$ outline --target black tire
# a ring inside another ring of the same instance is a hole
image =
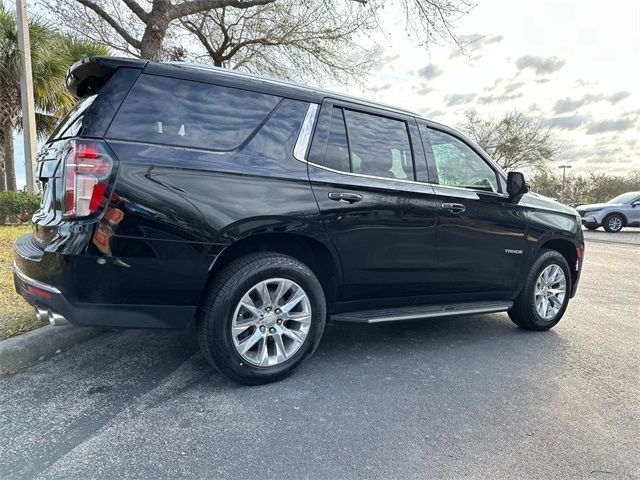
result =
[[[508,313],[512,321],[517,325],[525,329],[537,331],[542,331],[550,329],[557,324],[565,313],[569,300],[572,285],[572,281],[569,266],[564,256],[554,250],[548,250],[544,249],[540,253],[533,265],[528,275],[522,290],[514,303],[514,305]],[[563,270],[566,281],[566,291],[561,308],[553,318],[547,320],[538,314],[535,304],[535,287],[538,277],[543,269],[552,264],[556,264]]]
[[[278,381],[290,375],[296,367],[314,352],[323,333],[326,317],[326,305],[322,286],[312,271],[297,259],[277,253],[265,252],[246,255],[239,258],[226,267],[210,284],[198,313],[198,341],[204,357],[223,374],[234,381],[244,384],[255,385]],[[252,365],[244,360],[236,350],[231,335],[231,323],[236,307],[246,292],[260,282],[270,278],[283,278],[292,280],[302,287],[308,297],[311,310],[311,326],[302,346],[289,358],[278,365],[263,367]]]
[[[610,233],[617,233],[621,231],[625,223],[625,219],[619,214],[610,214],[605,218],[603,222],[603,226],[606,231]]]
[[[598,229],[598,226],[586,226],[587,229],[591,231],[594,231]]]

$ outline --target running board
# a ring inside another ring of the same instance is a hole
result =
[[[509,301],[499,302],[495,301],[487,302],[460,303],[456,304],[416,306],[390,309],[367,310],[336,314],[331,316],[331,321],[337,323],[361,323],[368,324],[430,318],[450,316],[503,312],[508,310],[513,306],[513,302]]]

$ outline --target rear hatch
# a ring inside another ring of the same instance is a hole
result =
[[[38,154],[35,174],[42,186],[42,204],[32,218],[34,242],[43,248],[55,239],[62,226],[71,223],[89,223],[99,215],[101,206],[110,193],[117,161],[102,138],[122,101],[146,64],[146,61],[105,57],[84,59],[72,66],[67,75],[67,88],[78,100],[77,104],[59,124]]]

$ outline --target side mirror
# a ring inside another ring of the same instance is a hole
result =
[[[511,198],[517,197],[523,195],[529,191],[529,187],[525,179],[524,175],[520,172],[509,172],[507,178],[507,192]]]
[[[636,201],[632,203],[631,206],[634,208],[640,205],[640,201]]]

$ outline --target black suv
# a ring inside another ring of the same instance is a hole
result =
[[[15,288],[36,310],[37,316],[57,324],[121,327],[196,329],[204,356],[230,378],[246,383],[262,383],[283,378],[315,350],[327,321],[371,323],[504,311],[522,328],[546,331],[559,321],[577,289],[584,249],[580,218],[574,210],[529,192],[521,173],[504,174],[485,153],[461,134],[408,111],[288,83],[205,66],[102,57],[82,60],[69,70],[66,87],[81,101],[50,137],[39,155],[37,174],[44,189],[42,208],[33,216],[33,232],[15,241]]]

